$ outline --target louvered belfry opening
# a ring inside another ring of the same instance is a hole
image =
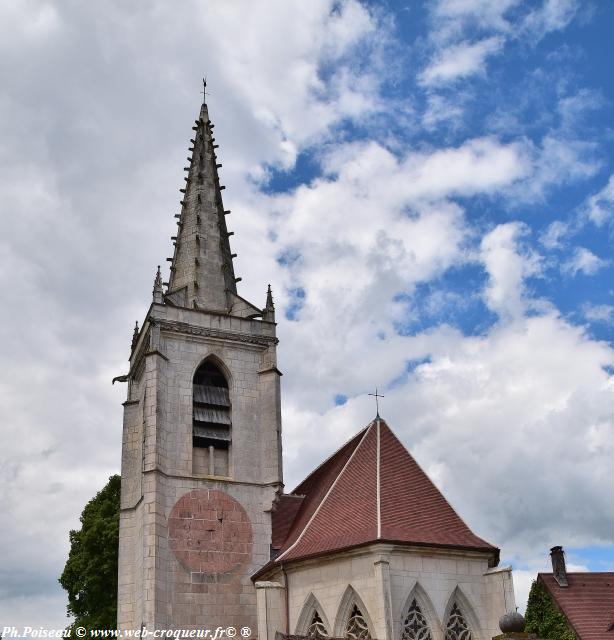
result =
[[[228,476],[228,457],[231,440],[231,407],[228,384],[226,378],[220,369],[212,362],[208,360],[199,367],[194,376],[193,388],[193,472],[211,475]]]

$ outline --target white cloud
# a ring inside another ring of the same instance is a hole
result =
[[[509,37],[530,37],[534,43],[549,33],[562,30],[568,26],[578,12],[581,6],[577,0],[543,0],[541,5],[533,8],[519,0],[441,0],[433,5],[432,16],[434,27],[433,38],[438,41],[459,37],[468,27],[504,34]]]
[[[266,247],[246,241],[240,252],[249,264],[259,265],[250,278],[271,273],[278,293],[302,287],[306,294],[297,317],[301,322],[280,324],[282,339],[292,340],[293,349],[280,355],[284,369],[298,371],[309,353],[309,375],[318,375],[319,385],[308,385],[301,375],[285,379],[286,391],[299,406],[325,411],[342,379],[345,393],[355,394],[363,390],[367,378],[389,380],[403,373],[404,362],[393,356],[397,347],[395,322],[407,322],[407,302],[394,301],[397,293],[411,294],[416,284],[434,279],[452,265],[465,263],[468,232],[462,209],[448,199],[455,195],[493,194],[525,175],[526,166],[523,148],[489,139],[470,140],[458,147],[409,152],[399,158],[375,142],[338,145],[321,157],[326,175],[288,194],[261,198],[256,209],[271,212],[268,224],[276,239]],[[295,260],[283,269],[270,258],[277,255],[291,256]],[[280,312],[293,302],[291,298],[279,295]],[[241,206],[251,220],[259,220],[257,210]],[[381,351],[377,360],[369,353],[372,346]],[[265,236],[265,230],[258,230],[256,235]]]
[[[503,19],[503,15],[512,7],[518,4],[519,0],[440,0],[435,5],[434,12],[436,16],[455,19],[463,18],[469,16],[484,21],[481,23],[492,27],[505,25]]]
[[[427,106],[422,117],[422,123],[428,130],[436,130],[441,123],[451,123],[454,127],[458,127],[462,126],[462,119],[465,112],[462,102],[462,95],[456,94],[452,99],[447,99],[440,95],[432,94],[427,97]]]
[[[520,613],[524,614],[526,609],[526,605],[532,584],[536,577],[539,570],[531,568],[532,569],[522,569],[514,568],[513,575],[513,581],[516,600],[516,604],[519,608]],[[550,571],[553,569],[545,567],[543,571]]]
[[[604,100],[601,94],[594,90],[583,88],[573,94],[562,97],[559,101],[558,108],[561,118],[561,128],[564,130],[572,131],[579,125],[577,124],[587,119],[588,114],[603,106]]]
[[[600,258],[589,250],[583,247],[577,247],[571,258],[563,264],[562,268],[564,272],[572,276],[580,274],[591,276],[595,274],[601,269],[608,265],[608,261]]]
[[[507,44],[512,42],[535,45],[549,33],[565,29],[578,12],[580,5],[576,0],[544,0],[541,6],[533,8],[519,0],[440,0],[431,4],[429,42],[432,49],[429,55],[429,62],[418,77],[420,83],[432,90],[473,75],[486,75],[488,57],[502,53]],[[586,91],[586,97],[598,98],[596,94]],[[568,104],[570,110],[578,105]]]
[[[572,237],[586,227],[587,223],[592,223],[599,227],[604,225],[611,218],[614,211],[614,176],[611,176],[606,186],[597,193],[589,196],[581,206],[569,216],[567,221],[556,220],[549,224],[540,237],[540,242],[548,249],[562,250]],[[572,157],[561,157],[561,163],[558,170],[551,166],[539,176],[534,183],[535,190],[543,190],[549,181],[554,178],[555,173],[560,177],[564,176],[566,166],[571,166],[573,162]],[[604,266],[607,262],[596,262],[579,248],[568,264],[574,272],[574,265],[582,266],[582,259],[589,269],[592,261],[592,267]],[[581,178],[583,173],[586,177],[597,170],[597,165],[591,165],[590,160],[580,164],[585,164],[584,169],[579,168],[579,174],[575,178]],[[546,162],[551,163],[551,159]]]
[[[536,40],[540,40],[548,34],[554,31],[560,31],[567,27],[578,11],[580,7],[580,3],[576,0],[544,0],[543,4],[526,15],[520,26],[520,30],[529,34]]]
[[[583,308],[584,317],[591,322],[598,322],[606,324],[614,324],[614,306],[606,304],[594,305],[586,304]]]
[[[484,30],[492,30],[500,32],[506,32],[512,27],[504,15],[511,9],[519,4],[520,0],[441,0],[434,4],[432,11],[432,19],[434,23],[434,31],[430,36],[436,41],[442,43],[458,36],[469,26],[476,26]]]
[[[552,222],[540,236],[540,242],[548,249],[561,249],[564,245],[564,241],[569,232],[569,225],[560,220],[556,220]]]
[[[601,226],[612,218],[614,214],[614,174],[609,179],[607,185],[597,193],[588,198],[584,208],[585,213],[589,220],[598,226]]]
[[[419,79],[422,84],[430,87],[447,83],[476,74],[484,74],[487,58],[502,51],[504,39],[494,36],[474,43],[463,42],[449,46],[438,52],[430,63],[421,73]]]
[[[604,163],[603,157],[599,152],[599,145],[585,125],[590,121],[589,115],[603,102],[599,92],[582,89],[574,93],[565,93],[554,102],[554,114],[543,108],[537,116],[540,121],[532,122],[528,133],[526,118],[528,103],[546,100],[543,88],[550,81],[544,70],[538,69],[518,100],[498,106],[488,122],[488,130],[502,137],[515,136],[517,140],[523,140],[526,150],[532,161],[531,177],[521,184],[515,195],[519,203],[543,200],[554,185],[579,183],[596,175]],[[560,221],[567,225],[569,234],[575,233],[580,220]],[[564,72],[559,80],[560,85],[567,86],[568,80]],[[556,222],[550,231],[561,231]],[[537,129],[542,131],[539,135],[534,134]]]
[[[538,274],[540,270],[540,261],[538,256],[532,253],[519,251],[519,239],[529,231],[527,227],[518,223],[508,223],[497,227],[483,238],[481,245],[481,256],[489,277],[488,284],[484,292],[485,301],[489,308],[494,311],[503,319],[516,319],[522,316],[526,307],[526,302],[524,294],[524,279],[529,276]]]
[[[595,175],[600,167],[600,162],[595,156],[595,147],[594,143],[575,138],[571,138],[561,132],[547,133],[537,144],[525,141],[527,155],[531,156],[531,175],[526,181],[512,186],[508,193],[510,197],[516,198],[517,202],[543,200],[546,194],[556,185],[579,182]]]
[[[515,143],[502,145],[496,138],[474,138],[457,147],[433,149],[429,152],[409,152],[399,164],[392,154],[375,143],[343,145],[326,157],[324,165],[327,172],[338,176],[341,182],[361,183],[366,189],[384,192],[407,198],[432,200],[454,195],[469,195],[495,192],[523,178],[529,169],[529,161],[524,146]]]
[[[378,50],[387,42],[387,35],[363,4],[353,0],[334,3],[330,0],[319,0],[299,7],[280,0],[270,0],[266,6],[244,1],[238,3],[214,5],[199,13],[202,21],[200,25],[209,40],[208,51],[215,56],[215,69],[225,70],[213,77],[218,92],[233,94],[241,120],[249,122],[252,112],[265,127],[257,127],[273,142],[271,136],[277,137],[279,163],[286,168],[291,167],[296,157],[295,150],[320,135],[341,119],[363,115],[377,108],[377,85],[386,73],[378,64]],[[368,59],[368,64],[360,65],[349,61],[348,56],[359,52]],[[326,65],[333,71],[328,77],[319,72]],[[269,150],[265,159],[270,163],[273,158]],[[243,18],[237,23],[239,13]]]

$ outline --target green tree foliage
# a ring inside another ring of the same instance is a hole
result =
[[[62,586],[68,593],[67,615],[76,617],[71,627],[83,626],[87,629],[112,629],[116,628],[117,604],[117,583],[120,491],[120,475],[114,475],[97,495],[87,503],[80,517],[81,530],[70,530],[70,549],[69,556],[59,581]]]
[[[536,633],[541,638],[549,640],[577,640],[577,636],[568,624],[566,618],[558,609],[546,589],[538,582],[534,580],[530,592],[525,617],[525,631]]]

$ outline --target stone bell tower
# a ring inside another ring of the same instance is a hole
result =
[[[276,366],[276,331],[274,305],[269,287],[265,307],[260,309],[238,295],[226,219],[230,211],[224,210],[213,131],[205,102],[194,125],[180,212],[176,215],[178,227],[166,290],[158,267],[153,290],[153,300],[140,330],[135,329],[127,378],[129,392],[124,407],[119,562],[118,619],[119,629],[210,629],[247,626],[256,634],[256,593],[249,576],[270,559],[271,504],[282,485],[280,390],[280,373]]]

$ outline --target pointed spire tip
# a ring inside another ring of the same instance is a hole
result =
[[[135,350],[134,349],[137,343],[139,335],[139,330],[138,319],[135,323],[135,326],[131,343],[131,350]]]
[[[268,284],[267,292],[266,305],[266,309],[268,310],[272,310],[274,309],[274,305],[271,286],[272,285]]]
[[[158,265],[156,274],[154,282],[153,293],[154,301],[158,302],[162,302],[163,288],[163,284],[160,265]]]

